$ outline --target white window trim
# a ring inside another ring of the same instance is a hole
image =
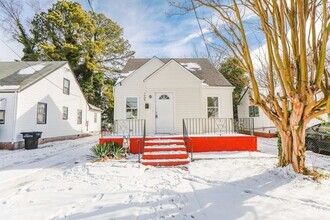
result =
[[[126,117],[127,108],[126,107],[127,98],[137,98],[137,119],[140,119],[140,105],[139,96],[125,96],[124,107],[125,105],[124,110],[124,119],[128,119]]]
[[[220,97],[216,95],[212,96],[213,95],[209,95],[207,96],[206,97],[206,118],[210,118],[208,116],[208,108],[209,108],[208,104],[208,100],[209,96],[211,98],[217,97],[218,99],[218,107],[217,105],[218,109],[218,116],[216,117],[220,118]]]

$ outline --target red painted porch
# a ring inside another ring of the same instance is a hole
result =
[[[195,135],[189,136],[188,145],[188,151],[198,152],[231,151],[257,151],[257,140],[256,136],[235,134],[236,135],[227,135],[219,136],[209,135],[211,136],[205,135],[198,135],[200,136]],[[142,141],[143,141],[142,137],[130,137],[130,152],[134,154],[139,153],[139,144],[141,150],[142,146]],[[146,137],[146,141],[151,140],[164,139],[179,140],[183,141],[183,136],[174,135],[172,136],[150,136]],[[123,137],[103,137],[99,139],[99,143],[111,142],[115,142],[121,144],[123,143]]]

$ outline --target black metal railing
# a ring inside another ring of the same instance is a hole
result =
[[[253,135],[254,133],[254,119],[252,118],[240,118],[234,121],[234,129],[236,133],[239,133]]]
[[[218,135],[238,133],[250,134],[254,134],[254,123],[253,118],[243,118],[236,120],[229,118],[187,118],[183,120],[183,132],[184,136],[195,135]]]
[[[138,161],[140,164],[141,160],[141,153],[143,156],[145,146],[146,132],[146,120],[144,120],[143,127],[142,143],[141,145],[140,141],[138,141]],[[142,149],[141,148],[142,145]]]
[[[144,131],[145,127],[145,119],[118,119],[120,120],[115,120],[111,127],[108,130],[102,131],[102,137],[107,136],[143,136]]]
[[[185,119],[183,119],[183,136],[186,149],[187,153],[188,151],[188,137],[189,139],[188,133],[185,122]]]
[[[234,126],[233,119],[229,118],[187,118],[183,120],[187,130],[188,135],[204,134],[215,135],[220,135],[225,134],[234,133]]]
[[[189,153],[189,146],[190,148],[190,159],[192,162],[193,158],[193,144],[192,140],[189,136],[185,122],[184,118],[183,121],[183,136],[186,149],[186,152]]]

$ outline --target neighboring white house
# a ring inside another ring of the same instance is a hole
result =
[[[238,118],[253,118],[254,124],[254,131],[257,132],[274,134],[278,131],[277,130],[273,122],[264,114],[263,110],[259,109],[259,107],[250,105],[249,96],[248,94],[249,88],[246,88],[243,92],[241,97],[239,101],[238,102],[237,111],[238,109]]]
[[[259,107],[250,105],[249,96],[248,94],[249,88],[246,88],[243,92],[241,97],[238,103],[238,118],[253,118],[254,120],[254,131],[257,132],[274,134],[278,131],[277,130],[273,122],[264,114],[263,110],[259,109]],[[321,122],[321,121],[317,119],[313,119],[307,126],[308,127],[312,126]],[[260,90],[261,93],[265,94],[268,92],[265,90]],[[320,117],[324,119],[328,118],[325,114]]]
[[[79,137],[91,133],[100,133],[101,127],[101,110],[94,106],[88,104],[83,94],[73,73],[66,62],[55,62],[0,62],[0,148],[13,149],[21,147],[23,142],[21,132],[41,131],[42,135],[41,142]]]
[[[187,118],[206,118],[210,117],[229,118],[233,118],[232,97],[233,87],[215,68],[208,59],[200,58],[187,58],[161,59],[154,57],[150,59],[129,59],[114,87],[114,119],[146,119],[147,134],[181,134],[183,129],[182,119]]]

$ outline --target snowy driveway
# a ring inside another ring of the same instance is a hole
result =
[[[76,140],[50,143],[43,145],[37,150],[0,151],[0,219],[96,219],[215,219],[329,219],[330,213],[330,179],[325,179],[318,183],[299,175],[295,175],[290,169],[276,168],[276,153],[275,140],[269,139],[258,139],[260,152],[243,152],[200,154],[194,155],[197,160],[185,167],[167,168],[157,168],[138,165],[133,159],[125,161],[113,161],[105,163],[91,163],[86,156],[91,154],[89,150],[97,141],[96,137],[91,137]],[[318,155],[308,152],[307,163],[314,167],[321,167],[321,172],[330,173],[330,156]]]

